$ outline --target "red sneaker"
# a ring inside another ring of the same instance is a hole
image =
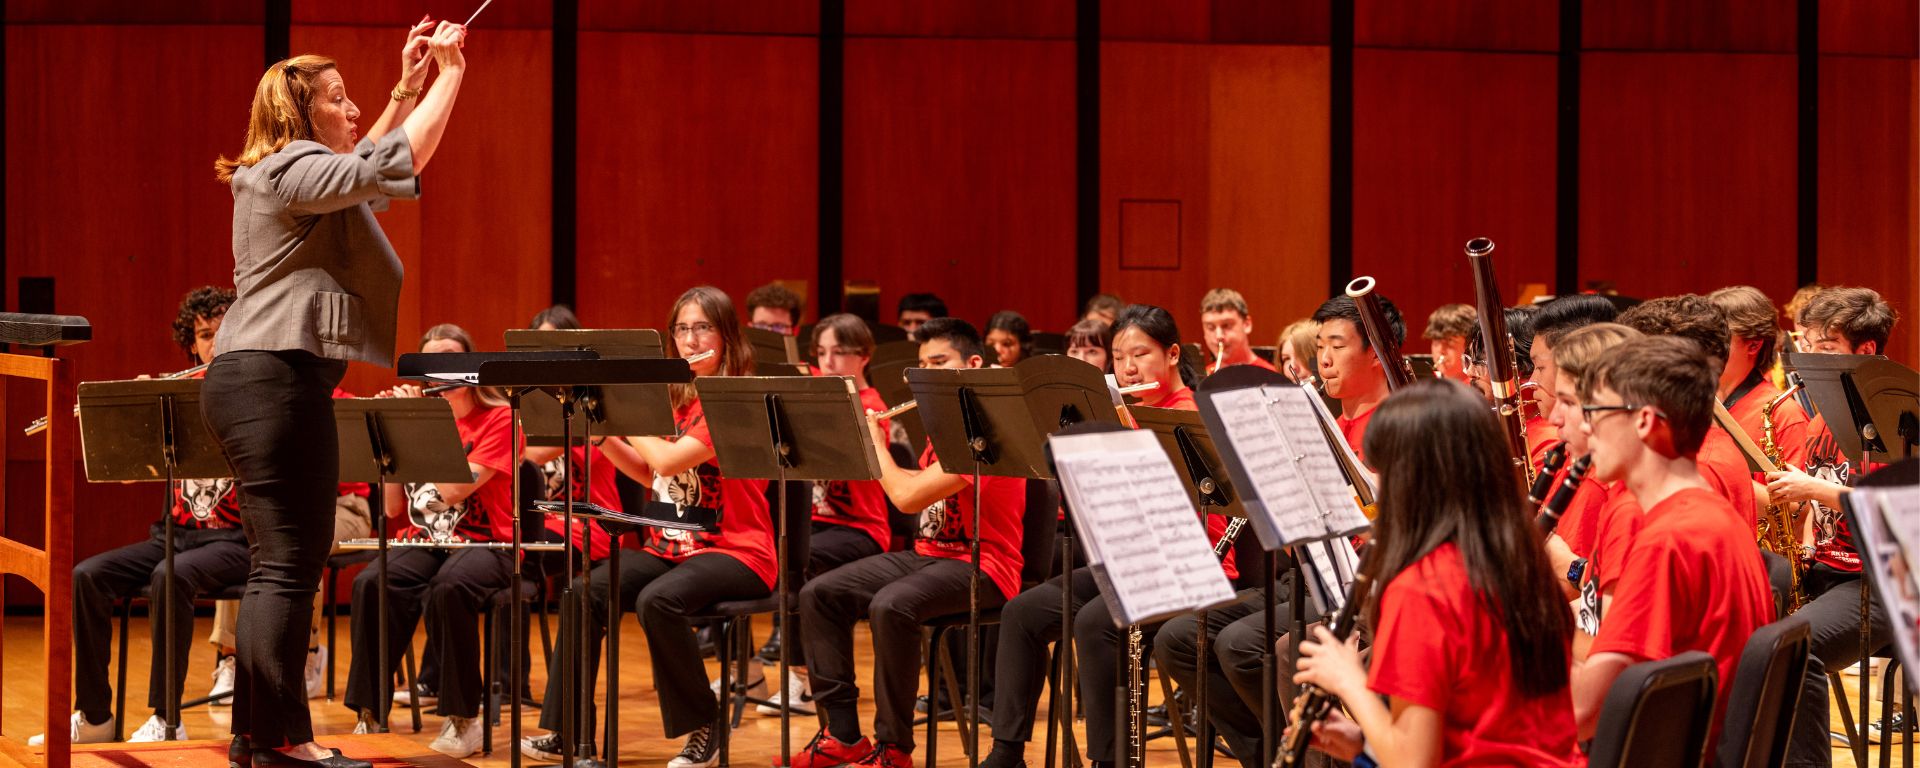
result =
[[[901,749],[895,744],[882,742],[863,759],[859,762],[859,766],[877,768],[913,768],[913,760],[910,752]]]
[[[849,744],[838,741],[823,729],[816,734],[793,760],[789,768],[828,768],[866,761],[874,751],[872,743],[864,737],[857,742]]]

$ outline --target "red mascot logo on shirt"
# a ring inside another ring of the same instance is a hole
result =
[[[542,465],[540,469],[545,480],[545,500],[561,500],[567,497],[563,493],[563,482],[570,480],[573,496],[577,500],[588,499],[586,478],[578,462],[573,462],[570,455],[557,458]],[[572,462],[570,469],[564,462]]]
[[[212,518],[215,510],[234,488],[234,480],[228,478],[211,480],[195,479],[183,480],[181,486],[181,498],[187,511],[198,521],[204,522]]]
[[[959,500],[957,495],[934,503],[921,511],[919,521],[918,532],[921,539],[935,542],[948,543],[966,541],[967,535],[962,517],[958,514]]]
[[[656,477],[653,486],[655,501],[672,504],[679,519],[686,520],[688,508],[708,508],[719,501],[719,469],[711,464],[702,464],[670,477]],[[694,531],[648,528],[652,545],[670,556],[690,554],[707,546],[708,534]]]

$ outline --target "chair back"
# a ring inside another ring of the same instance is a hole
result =
[[[1810,651],[1810,630],[1806,618],[1790,616],[1757,629],[1745,646],[1736,668],[1714,763],[1720,768],[1775,768],[1782,765],[1803,687]]]
[[[1606,697],[1589,753],[1589,768],[1695,768],[1703,764],[1705,743],[1710,729],[1716,691],[1716,669],[1713,657],[1702,651],[1690,651],[1671,658],[1631,665],[1614,681]]]

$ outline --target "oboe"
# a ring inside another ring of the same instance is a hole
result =
[[[1531,485],[1527,500],[1530,507],[1537,508],[1544,503],[1552,489],[1552,481],[1554,476],[1565,463],[1568,453],[1566,444],[1562,442],[1550,449],[1543,461],[1543,468]]]
[[[1331,712],[1333,697],[1317,687],[1309,684],[1302,687],[1298,693],[1284,740],[1284,747],[1279,753],[1276,764],[1282,768],[1289,768],[1303,763],[1310,741],[1312,726]],[[1332,631],[1336,642],[1344,642],[1352,632],[1358,613],[1370,596],[1370,577],[1364,573],[1357,573],[1350,586],[1346,601],[1337,614]]]
[[[1591,456],[1582,456],[1575,460],[1569,468],[1566,477],[1548,502],[1540,508],[1537,520],[1544,537],[1552,534],[1591,465]]]
[[[157,380],[172,380],[190,377],[207,369],[208,365],[204,363],[188,369],[153,377]],[[26,436],[32,436],[47,429],[49,425],[49,417],[42,417],[31,422],[23,431]],[[74,416],[79,416],[80,407],[76,404],[74,408]]]
[[[1231,517],[1220,539],[1214,544],[1213,553],[1216,559],[1224,560],[1234,544],[1237,537],[1246,523],[1246,517]]]

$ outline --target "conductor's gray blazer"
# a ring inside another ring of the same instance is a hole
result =
[[[296,140],[250,167],[237,167],[232,175],[234,280],[238,297],[226,314],[216,338],[215,355],[238,350],[304,350],[323,357],[392,366],[403,265],[373,216],[393,198],[416,199],[419,189],[406,133],[396,127],[376,142],[364,138],[351,154],[337,154],[317,142]]]

